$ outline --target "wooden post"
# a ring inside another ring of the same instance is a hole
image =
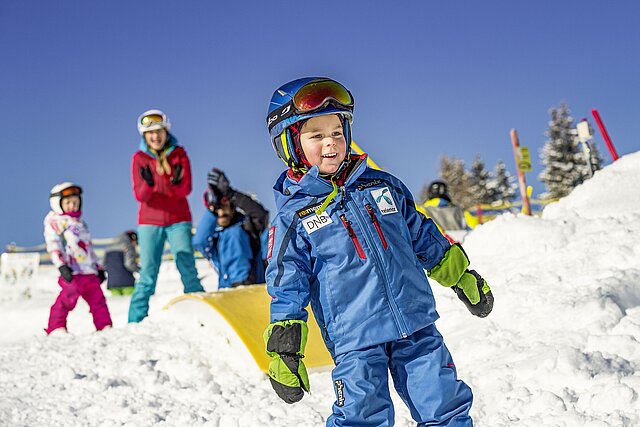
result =
[[[531,209],[529,199],[527,192],[527,188],[525,176],[519,165],[519,154],[518,156],[519,142],[517,132],[515,129],[511,129],[511,138],[516,166],[518,173],[519,186],[521,194],[523,206],[523,214],[531,216]]]
[[[477,205],[476,206],[476,211],[478,222],[478,224],[483,224],[482,212],[482,208],[480,204],[479,204]]]

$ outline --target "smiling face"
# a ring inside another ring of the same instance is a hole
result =
[[[65,197],[61,200],[60,205],[64,213],[75,212],[79,211],[80,205],[80,197],[78,196],[67,196],[69,197]]]
[[[165,144],[167,140],[167,133],[166,129],[163,128],[145,132],[144,135],[145,140],[149,147],[156,151],[159,151],[163,149]]]
[[[309,118],[302,126],[300,132],[300,141],[302,149],[307,160],[312,166],[317,166],[322,174],[332,174],[336,172],[346,155],[346,141],[341,120],[336,114],[324,115]]]
[[[235,208],[228,202],[223,202],[217,210],[216,208],[217,220],[217,225],[222,227],[226,227],[230,225],[232,220],[235,213]]]

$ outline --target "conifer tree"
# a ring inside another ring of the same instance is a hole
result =
[[[539,178],[545,185],[547,192],[545,196],[552,198],[564,197],[570,193],[574,187],[583,182],[589,174],[584,156],[578,146],[578,141],[573,127],[574,119],[570,115],[570,111],[566,103],[562,103],[559,108],[551,108],[549,112],[551,117],[548,130],[544,133],[548,138],[541,152],[541,159],[546,168],[540,173]]]
[[[489,204],[502,205],[514,201],[516,197],[517,186],[515,178],[508,171],[505,164],[502,160],[499,160],[495,166],[493,172],[487,185],[489,193]]]
[[[449,193],[453,203],[465,209],[469,208],[475,204],[473,194],[470,189],[470,174],[465,168],[464,161],[459,159],[444,156],[441,160],[439,174],[442,179],[447,183]]]
[[[484,161],[481,159],[480,155],[476,155],[469,172],[469,188],[472,200],[474,205],[481,204],[487,204],[491,202],[488,186],[490,175],[488,171],[486,170]]]

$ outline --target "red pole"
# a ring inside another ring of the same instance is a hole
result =
[[[476,210],[478,221],[479,224],[483,224],[482,212],[482,208],[481,205],[476,205]]]
[[[518,165],[518,155],[519,141],[516,129],[511,129],[511,137],[514,155],[515,160],[518,173],[519,186],[523,203],[523,213],[530,216],[531,214],[531,209],[528,196],[525,176]]]
[[[602,135],[604,139],[608,149],[612,157],[613,161],[616,161],[619,157],[606,129],[597,109],[592,109],[592,113]]]

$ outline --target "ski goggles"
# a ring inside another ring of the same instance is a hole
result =
[[[165,120],[165,118],[161,115],[155,114],[152,114],[144,116],[140,119],[140,124],[146,127],[148,127],[154,124],[164,124]]]
[[[330,80],[317,80],[306,84],[297,91],[293,96],[292,100],[288,102],[273,112],[267,119],[269,131],[278,123],[295,114],[309,114],[320,110],[331,104],[339,108],[347,110],[352,110],[354,103],[352,95],[346,88],[336,81]]]
[[[51,195],[50,197],[61,197],[61,198],[73,196],[79,196],[83,193],[81,187],[77,186],[71,186]]]

